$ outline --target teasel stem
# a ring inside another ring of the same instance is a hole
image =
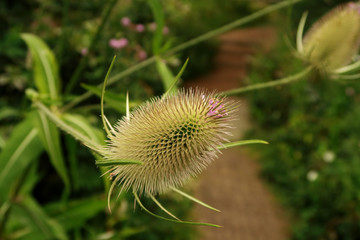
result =
[[[290,6],[299,2],[303,0],[286,0],[269,6],[245,17],[241,18],[223,26],[216,29],[208,32],[179,45],[165,52],[160,55],[162,57],[168,57],[173,55],[178,52],[202,42],[210,39],[223,33],[248,23],[266,15],[270,13],[285,7]],[[108,82],[108,86],[131,74],[156,62],[157,56],[153,56],[149,58],[133,66],[132,66],[110,78]],[[67,111],[75,106],[93,95],[93,93],[87,92],[79,96],[69,103],[62,108],[62,111]],[[98,87],[101,88],[102,84],[99,84]]]
[[[255,90],[273,87],[289,84],[293,82],[298,81],[302,79],[310,73],[314,68],[313,66],[309,66],[302,71],[294,75],[289,76],[287,77],[272,81],[264,83],[260,83],[247,86],[235,89],[234,89],[220,93],[221,95],[225,95],[230,96],[239,94],[252,91]]]
[[[69,134],[74,137],[74,138],[79,140],[84,144],[96,152],[101,153],[102,153],[102,146],[84,135],[65,123],[65,122],[48,108],[41,102],[38,100],[33,99],[33,104],[41,111],[53,122],[61,129]]]

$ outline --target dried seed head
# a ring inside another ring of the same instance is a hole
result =
[[[170,189],[181,185],[192,176],[199,174],[217,155],[217,147],[225,142],[231,128],[229,124],[236,106],[235,102],[228,100],[224,97],[217,96],[213,93],[204,92],[199,90],[181,90],[175,95],[170,95],[164,98],[154,98],[142,105],[130,115],[129,121],[125,118],[119,121],[115,129],[115,134],[110,138],[105,157],[109,159],[129,159],[142,161],[144,165],[120,165],[112,167],[110,176],[116,176],[115,181],[119,182],[127,190],[131,188],[136,192],[154,195],[165,192]]]
[[[360,4],[351,2],[349,3],[338,7],[333,10],[320,19],[317,23],[315,23],[305,36],[303,42],[304,54],[307,59],[318,67],[323,68],[328,71],[332,71],[345,65],[351,61],[352,57],[356,54],[359,49],[360,41]]]

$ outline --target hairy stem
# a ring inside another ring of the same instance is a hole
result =
[[[296,81],[300,80],[310,73],[313,69],[313,67],[311,66],[306,68],[302,71],[294,75],[289,76],[287,77],[272,81],[268,82],[255,84],[227,91],[220,93],[223,95],[231,96],[255,90],[272,87],[288,84]]]
[[[93,150],[99,153],[101,153],[102,146],[84,135],[65,123],[62,119],[61,119],[55,114],[47,108],[44,104],[37,100],[32,101],[36,107],[41,111],[53,122],[61,129],[69,134],[74,137],[74,138],[79,140],[84,144]]]

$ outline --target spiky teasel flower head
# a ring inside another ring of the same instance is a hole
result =
[[[170,189],[181,185],[192,176],[197,175],[209,165],[216,157],[218,152],[217,147],[227,141],[227,137],[229,134],[230,124],[236,105],[234,101],[229,100],[222,96],[196,89],[197,90],[181,90],[176,94],[167,96],[163,98],[154,98],[140,106],[127,118],[125,117],[116,124],[114,134],[110,136],[105,157],[109,159],[130,159],[143,162],[142,165],[119,165],[111,167],[110,174],[126,190],[130,189],[141,194],[152,195],[165,192]]]
[[[301,41],[301,38],[306,16],[302,18],[303,22],[299,27],[301,34],[298,33],[298,50],[302,56],[315,66],[328,72],[331,72],[351,62],[353,56],[358,52],[360,44],[360,4],[352,2],[340,6],[331,11],[314,24]]]

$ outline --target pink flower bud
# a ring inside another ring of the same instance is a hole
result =
[[[81,55],[84,56],[88,54],[88,48],[82,48],[81,51]]]
[[[137,24],[136,27],[136,31],[139,32],[143,32],[145,30],[145,26],[142,24]]]
[[[128,40],[125,38],[122,38],[118,39],[111,39],[109,42],[109,46],[115,49],[119,49],[123,48],[128,45]]]
[[[122,25],[124,26],[128,26],[132,23],[131,22],[130,18],[126,17],[123,17],[121,20]]]
[[[169,29],[166,25],[163,29],[163,34],[166,35],[169,33]]]

